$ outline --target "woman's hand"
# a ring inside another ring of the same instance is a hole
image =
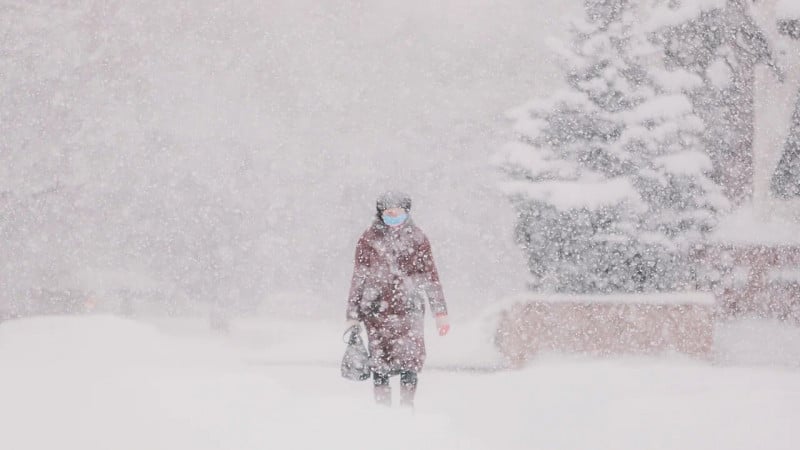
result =
[[[437,314],[435,318],[436,322],[437,329],[440,336],[444,336],[448,333],[450,329],[450,325],[449,320],[447,314],[443,313],[441,314]]]

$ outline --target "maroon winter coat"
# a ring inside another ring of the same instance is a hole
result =
[[[377,220],[359,239],[356,250],[355,265],[347,307],[347,318],[363,322],[367,330],[372,365],[375,372],[383,374],[395,374],[401,371],[420,371],[425,361],[425,351],[423,327],[426,299],[434,314],[447,314],[447,309],[428,239],[409,217],[405,223],[396,227],[390,227]]]

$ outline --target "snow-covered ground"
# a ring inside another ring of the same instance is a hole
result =
[[[449,370],[455,367],[487,368],[499,360],[481,334],[482,325],[459,324],[447,338],[430,338],[430,365],[422,375],[415,412],[373,406],[369,384],[341,380],[336,362],[343,349],[338,324],[261,319],[235,320],[229,336],[210,335],[201,320],[155,320],[140,322],[108,316],[34,318],[0,323],[0,424],[2,448],[19,450],[32,449],[286,449],[337,448],[426,449],[756,449],[795,449],[799,443],[794,426],[800,419],[800,378],[796,369],[763,358],[761,366],[668,359],[622,359],[601,361],[548,356],[519,371]],[[723,344],[729,353],[737,353],[746,330],[762,336],[776,325],[750,323],[725,326]],[[772,345],[783,345],[782,358],[792,354],[786,347],[800,348],[800,331],[786,328]]]

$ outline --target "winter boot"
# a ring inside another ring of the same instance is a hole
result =
[[[390,407],[392,402],[391,393],[391,389],[389,383],[389,377],[386,375],[381,375],[377,373],[373,373],[374,381],[374,396],[377,404]]]
[[[413,408],[414,404],[414,400],[417,384],[417,373],[409,371],[407,372],[402,372],[400,382],[401,387],[400,394],[400,402],[401,406]]]
[[[375,385],[374,388],[374,395],[376,403],[383,406],[391,407],[392,399],[391,393],[391,389],[389,385]]]

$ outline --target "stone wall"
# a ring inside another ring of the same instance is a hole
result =
[[[640,302],[623,295],[618,301],[609,296],[548,299],[535,299],[517,302],[502,312],[495,340],[496,344],[512,366],[518,366],[541,352],[554,352],[587,354],[597,356],[632,354],[637,355],[646,355],[675,352],[701,358],[710,358],[713,344],[713,322],[714,308],[713,299],[703,296],[701,301],[697,301],[697,297],[690,295],[683,299],[678,295],[662,296],[663,302],[642,297]]]

